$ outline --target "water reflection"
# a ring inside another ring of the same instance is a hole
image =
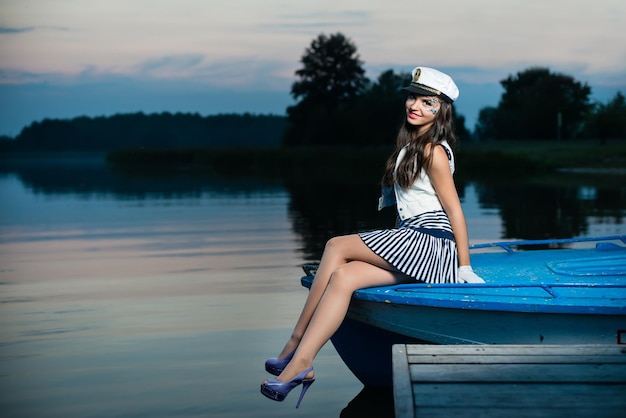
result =
[[[504,227],[505,234],[502,238],[544,239],[551,238],[567,238],[585,235],[589,232],[590,223],[593,217],[593,222],[608,224],[623,224],[625,197],[625,188],[615,185],[602,185],[602,178],[578,178],[579,184],[539,183],[534,181],[522,184],[492,185],[482,184],[477,187],[479,201],[484,205],[498,208]],[[572,180],[563,175],[563,179]]]
[[[377,212],[378,183],[364,183],[356,179],[339,179],[334,183],[321,184],[294,178],[245,178],[198,175],[189,173],[125,172],[110,168],[100,157],[90,159],[40,160],[15,163],[3,161],[0,167],[0,173],[15,173],[24,185],[35,193],[47,195],[63,194],[98,195],[106,194],[120,200],[131,199],[164,198],[169,199],[197,197],[204,193],[238,195],[287,192],[290,198],[289,214],[294,232],[302,238],[302,252],[306,261],[318,259],[328,238],[337,235],[394,225],[395,220],[392,208]],[[626,205],[626,182],[618,176],[593,176],[568,173],[539,179],[514,177],[514,179],[498,178],[474,180],[470,177],[458,177],[457,184],[462,201],[470,189],[476,194],[477,204],[482,212],[499,218],[502,226],[498,236],[490,236],[489,239],[532,239],[565,238],[598,234],[620,233]]]
[[[607,235],[624,233],[619,225],[623,225],[626,202],[626,185],[618,181],[601,177],[562,175],[540,180],[534,179],[519,180],[503,183],[498,179],[490,183],[485,180],[471,182],[462,180],[457,183],[471,229],[475,220],[468,213],[469,190],[475,193],[480,212],[499,219],[502,226],[500,236],[487,236],[490,240],[507,239],[534,239],[567,238],[592,235]],[[304,187],[286,183],[291,198],[290,211],[296,232],[304,238],[305,244],[303,251],[308,258],[313,259],[320,256],[326,241],[331,236],[393,225],[395,221],[393,209],[388,208],[378,213],[376,204],[380,186],[373,184],[357,184],[349,186],[329,184]],[[474,240],[476,235],[470,234]]]
[[[16,163],[0,160],[0,244],[2,251],[0,326],[2,333],[2,366],[8,370],[0,381],[0,395],[0,411],[11,405],[24,416],[97,416],[100,408],[119,416],[188,416],[293,417],[294,398],[282,404],[270,403],[258,393],[258,384],[264,376],[262,364],[286,337],[307,293],[299,284],[300,263],[318,258],[327,239],[334,235],[393,225],[393,209],[377,212],[378,184],[353,178],[323,184],[298,179],[231,178],[184,173],[120,172],[95,159],[41,160]],[[623,222],[626,185],[615,179],[555,175],[552,179],[517,181],[459,179],[458,184],[474,239],[566,237],[585,234],[626,232]],[[362,387],[328,344],[319,357],[320,380],[298,412],[298,416],[393,417],[392,391]],[[134,382],[126,387],[110,383],[116,382]]]
[[[60,194],[97,195],[110,195],[119,200],[150,198],[192,198],[206,192],[223,195],[243,195],[253,193],[271,193],[282,189],[282,182],[278,179],[261,179],[194,175],[185,172],[163,171],[124,171],[108,166],[101,155],[91,158],[64,158],[9,160],[0,160],[0,174],[15,174],[25,187],[37,194],[55,195]]]
[[[395,414],[393,394],[393,389],[386,387],[364,387],[348,404],[341,412],[340,418],[394,418]]]

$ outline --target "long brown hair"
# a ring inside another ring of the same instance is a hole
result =
[[[387,161],[384,175],[381,183],[386,186],[392,186],[395,180],[401,188],[409,188],[418,177],[422,169],[428,168],[431,162],[433,147],[446,139],[450,146],[454,146],[456,139],[453,128],[452,105],[445,101],[441,101],[441,107],[434,122],[428,130],[422,134],[418,134],[418,128],[409,124],[405,118],[398,132],[395,150]],[[407,150],[405,155],[396,170],[395,164],[399,153],[406,146]],[[430,149],[426,156],[426,148]]]

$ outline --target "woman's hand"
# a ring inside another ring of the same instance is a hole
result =
[[[470,265],[459,266],[459,281],[466,283],[485,283],[485,281],[477,275],[474,272]]]

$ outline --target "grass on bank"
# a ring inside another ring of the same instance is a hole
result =
[[[471,158],[478,158],[488,156],[502,156],[507,159],[509,158],[523,160],[554,170],[575,168],[612,169],[626,169],[626,140],[611,140],[602,146],[598,141],[584,140],[577,140],[573,141],[504,141],[476,142],[462,145],[459,152]]]
[[[108,162],[126,170],[155,170],[207,172],[232,175],[285,176],[297,178],[316,179],[322,181],[361,178],[370,181],[379,181],[386,160],[393,147],[377,147],[246,148],[151,149],[128,149],[111,152],[107,158]],[[457,166],[460,175],[469,175],[474,178],[497,175],[516,176],[539,175],[569,169],[607,171],[623,175],[626,168],[626,141],[613,140],[604,145],[589,141],[519,141],[473,142],[460,144],[456,152]]]

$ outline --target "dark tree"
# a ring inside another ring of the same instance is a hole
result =
[[[290,145],[334,144],[338,141],[337,130],[333,128],[337,122],[337,112],[353,103],[369,84],[356,48],[355,44],[341,33],[328,36],[322,34],[312,41],[300,60],[303,66],[294,73],[298,79],[292,86],[291,95],[300,102],[287,109],[289,124],[284,143]]]
[[[584,132],[584,136],[598,138],[600,144],[605,144],[607,139],[612,138],[618,138],[622,139],[626,138],[626,98],[621,92],[617,92],[614,98],[605,104],[597,103],[593,111],[586,122]]]
[[[7,141],[0,141],[0,151],[38,151],[42,152],[75,151],[110,151],[123,148],[165,148],[169,149],[223,147],[278,147],[286,124],[286,118],[282,116],[242,114],[244,115],[228,114],[203,117],[197,114],[165,113],[147,115],[143,113],[121,114],[105,117],[92,118],[83,116],[67,120],[46,119],[40,122],[34,122],[22,130],[15,140]]]
[[[453,103],[452,107],[453,109],[453,125],[456,137],[458,140],[462,141],[471,139],[471,133],[467,128],[465,124],[465,116],[458,113]]]
[[[404,116],[404,101],[405,95],[401,90],[410,78],[410,74],[401,73],[397,74],[392,70],[387,70],[379,75],[378,79],[358,98],[354,104],[343,111],[344,115],[340,118],[342,130],[341,138],[342,142],[357,145],[371,145],[386,144],[392,146],[400,124]]]
[[[583,126],[583,122],[591,109],[589,98],[592,89],[587,85],[576,81],[570,76],[551,72],[546,68],[531,68],[500,81],[505,91],[502,96],[498,107],[493,115],[485,113],[484,122],[493,122],[492,126],[482,124],[481,129],[490,128],[483,135],[491,136],[496,139],[567,139],[576,137],[580,132]]]
[[[341,103],[355,98],[364,90],[368,82],[358,54],[355,44],[340,33],[329,36],[320,34],[305,51],[301,59],[303,67],[295,72],[299,80],[292,85],[291,93],[295,99],[313,100],[333,107]]]
[[[479,140],[491,140],[495,139],[495,126],[498,109],[490,106],[481,109],[479,113],[478,120],[475,129],[474,136]]]

